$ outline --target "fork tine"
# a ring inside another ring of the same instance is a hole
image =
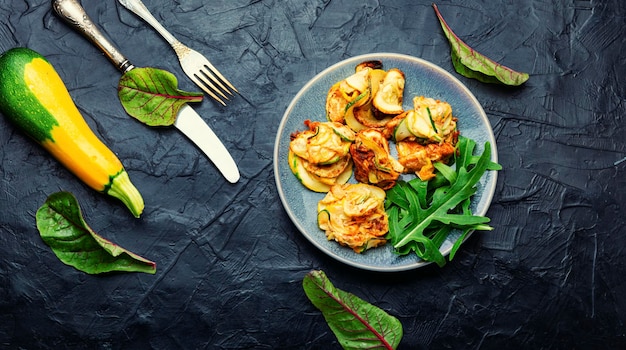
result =
[[[207,72],[200,70],[195,74],[197,78],[203,82],[203,83],[215,92],[224,98],[228,100],[228,97],[207,78],[208,76]]]
[[[222,91],[226,92],[231,96],[234,94],[221,83],[223,82],[231,88],[234,92],[239,93],[237,89],[200,53],[186,46],[179,41],[161,25],[140,0],[118,0],[120,4],[143,19],[162,35],[161,36],[170,44],[176,53],[183,70],[191,80],[204,90],[206,93],[225,106],[224,101],[214,93],[220,94],[224,99],[228,100],[228,98]],[[217,84],[221,88],[217,88],[213,83]]]
[[[212,91],[205,84],[205,80],[198,76],[199,75],[194,74],[193,76],[190,76],[191,80],[202,89],[202,90],[224,106],[226,106],[225,102]],[[208,85],[210,85],[212,89],[213,89],[219,92],[220,91],[216,89],[214,85],[209,82],[208,81]],[[225,95],[224,98],[228,99]],[[223,95],[221,92],[219,94]]]
[[[207,78],[206,80],[207,84],[211,84],[211,81],[218,85],[221,89],[222,90],[218,89],[219,94],[220,93],[221,95],[223,90],[224,91],[230,95],[232,96],[233,95],[231,91],[223,85],[217,77],[211,72],[209,67],[205,65],[199,72],[200,72]]]
[[[228,94],[232,96],[232,93],[220,83],[212,73],[203,68],[196,73],[201,80],[207,85],[211,87],[213,89],[219,94],[226,99],[228,99],[228,98],[224,93],[223,91],[227,92]],[[218,84],[216,85],[219,85],[221,89],[217,88],[213,83],[214,82]]]
[[[225,83],[234,91],[239,94],[239,91],[221,74],[207,59],[207,63],[206,61],[205,64],[209,69],[211,71]],[[216,79],[214,79],[217,83],[230,93],[229,89],[224,88],[222,84]]]

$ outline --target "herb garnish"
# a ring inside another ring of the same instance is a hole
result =
[[[312,271],[305,276],[303,283],[303,288],[308,298],[322,313],[329,326],[344,349],[396,349],[403,335],[403,330],[400,321],[383,310],[365,301],[350,293],[338,289],[332,284],[323,271]]]
[[[449,256],[450,261],[468,233],[474,230],[491,230],[488,217],[472,215],[470,208],[470,199],[476,193],[479,180],[487,170],[500,170],[502,166],[491,161],[491,143],[486,142],[482,155],[474,156],[475,141],[460,135],[454,159],[454,168],[439,162],[435,163],[439,175],[429,181],[423,181],[418,178],[407,181],[399,181],[394,187],[387,191],[386,209],[389,216],[389,240],[398,254],[405,255],[413,251],[423,260],[437,263],[440,267],[445,264],[445,259],[439,249],[452,230],[457,229],[462,231],[460,238],[455,242]]]
[[[123,107],[129,115],[150,126],[168,126],[173,124],[178,116],[178,112],[186,102],[200,102],[203,98],[203,94],[196,92],[187,92],[178,89],[178,83],[176,77],[171,73],[161,69],[147,67],[145,68],[135,68],[125,73],[119,81],[118,90],[118,95]]]
[[[143,272],[151,274],[156,273],[156,264],[118,246],[96,234],[86,223],[83,219],[77,199],[69,192],[58,192],[49,196],[44,204],[39,209],[36,214],[36,223],[42,239],[62,262],[86,273],[95,274],[117,271],[128,272]]]
[[[439,11],[435,3],[432,5],[451,47],[451,55],[454,68],[460,74],[469,78],[473,78],[486,83],[502,83],[506,85],[517,86],[522,84],[529,79],[529,75],[526,73],[519,72],[498,63],[475,51],[458,37],[451,29],[445,21]]]

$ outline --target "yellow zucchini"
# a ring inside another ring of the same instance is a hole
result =
[[[64,83],[51,64],[40,54],[27,48],[14,48],[0,55],[0,112],[15,125],[42,146],[88,186],[98,191],[120,199],[130,210],[135,217],[139,217],[144,207],[144,202],[139,192],[131,182],[120,160],[92,131],[72,100]]]

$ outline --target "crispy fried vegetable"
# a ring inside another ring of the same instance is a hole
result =
[[[403,112],[403,95],[405,83],[405,77],[403,72],[396,68],[391,68],[386,74],[383,81],[373,99],[373,106],[382,113],[396,115]]]
[[[362,99],[357,103],[353,104],[347,103],[344,114],[341,118],[337,116],[339,109],[342,105],[340,101],[334,101],[334,103],[328,103],[331,99],[331,94],[337,97],[337,93],[331,88],[327,102],[327,116],[335,115],[334,120],[342,119],[350,128],[356,132],[369,128],[376,128],[381,129],[398,114],[403,112],[402,104],[404,85],[404,73],[396,68],[386,71],[382,69],[382,64],[378,61],[366,61],[356,66],[357,73],[353,76],[367,72],[369,83],[369,93],[364,93]]]
[[[356,66],[355,73],[347,78],[336,83],[329,89],[326,100],[326,112],[327,120],[334,122],[344,123],[356,132],[369,128],[383,128],[396,115],[403,112],[402,105],[405,80],[403,71],[393,68],[388,71],[382,70],[382,61],[365,61]]]
[[[334,122],[317,122],[305,121],[310,130],[299,132],[293,134],[288,157],[290,168],[294,174],[303,185],[314,192],[327,192],[333,184],[345,184],[352,175],[352,162],[349,152],[349,148],[355,138],[354,132],[345,125]]]
[[[396,147],[398,152],[398,160],[404,167],[406,173],[415,173],[422,181],[427,181],[435,177],[435,168],[433,164],[436,162],[448,163],[450,157],[454,154],[455,148],[453,144],[449,142],[435,143],[430,143],[425,145],[415,141],[401,141],[396,143]]]
[[[422,96],[418,96],[413,99],[414,105],[414,109],[406,112],[387,124],[387,128],[394,131],[386,133],[391,133],[396,142],[405,140],[418,141],[425,143],[441,142],[450,138],[452,134],[456,131],[456,118],[453,117],[451,106],[445,102]]]
[[[345,156],[338,161],[334,163],[326,165],[322,165],[309,162],[303,159],[302,162],[305,169],[310,173],[321,178],[331,179],[329,184],[334,184],[334,179],[343,173],[346,169],[346,168],[352,164],[351,157]],[[327,181],[321,180],[323,182],[328,183]]]
[[[309,128],[309,130],[298,132],[292,135],[292,140],[290,143],[290,150],[300,157],[314,164],[327,165],[337,162],[342,158],[348,155],[349,149],[351,142],[354,138],[354,133],[348,128],[342,124],[330,122],[314,122],[306,121],[305,123]]]
[[[346,122],[354,131],[359,131],[367,128],[371,128],[382,129],[393,119],[393,115],[385,114],[381,113],[374,108],[371,103],[371,102],[359,108],[355,108],[350,116],[346,113]],[[347,122],[352,118],[355,120],[353,125]],[[356,130],[354,129],[356,128],[351,126],[357,124]]]
[[[291,151],[288,152],[288,160],[291,171],[302,184],[307,188],[315,192],[323,193],[328,192],[333,184],[344,184],[351,178],[353,166],[351,159],[343,171],[337,177],[321,177],[310,172],[306,168],[304,164],[306,161],[296,155]]]
[[[386,242],[385,235],[388,230],[388,219],[384,209],[385,191],[375,186],[362,184],[348,184],[332,186],[326,196],[318,204],[318,226],[325,231],[326,237],[330,240],[334,240],[341,244],[352,248],[355,252],[360,253],[367,249],[381,245]]]
[[[329,90],[326,101],[326,112],[327,120],[331,122],[344,123],[345,118],[344,117],[346,109],[348,102],[344,97],[340,89],[342,83],[341,81],[334,84]]]
[[[357,133],[355,141],[350,147],[350,151],[355,167],[355,176],[356,180],[362,183],[375,185],[383,189],[388,189],[392,187],[404,169],[400,163],[390,155],[388,141],[380,131],[373,129],[367,129]]]
[[[381,68],[379,69],[373,69],[369,72],[371,88],[371,94],[372,96],[376,96],[380,89],[380,88],[384,81],[387,74],[387,72]]]
[[[383,65],[382,61],[378,60],[370,60],[368,61],[364,61],[358,64],[355,68],[355,72],[358,72],[362,70],[367,69],[382,70],[383,66]]]
[[[352,108],[360,106],[368,102],[371,93],[369,75],[370,68],[365,68],[358,71],[349,77],[334,84],[329,90],[326,101],[326,106],[327,120],[333,122],[344,123],[346,111]]]

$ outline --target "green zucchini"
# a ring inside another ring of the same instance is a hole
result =
[[[0,112],[18,128],[42,146],[88,186],[98,191],[120,199],[130,210],[134,216],[139,217],[144,207],[144,202],[139,192],[130,181],[128,175],[117,156],[98,139],[79,112],[62,80],[53,67],[42,55],[28,48],[13,48],[0,55]]]
[[[407,118],[403,118],[394,129],[393,137],[396,142],[402,141],[408,138],[411,138],[416,136],[411,132],[411,131],[407,125]],[[414,113],[414,111],[410,111],[407,113]]]

